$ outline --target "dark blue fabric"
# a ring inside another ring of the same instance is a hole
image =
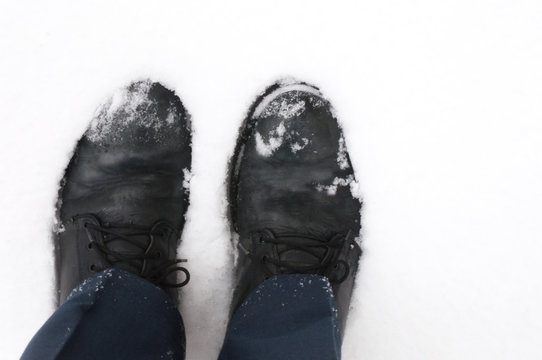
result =
[[[312,359],[340,359],[341,338],[339,332],[339,326],[333,293],[327,278],[316,275],[293,274],[277,276],[269,279],[259,285],[236,311],[230,322],[219,360],[267,359]]]
[[[87,280],[75,289],[66,301],[43,326],[34,337],[23,354],[22,359],[102,359],[185,359],[185,335],[181,317],[172,301],[161,289],[134,275],[118,269],[108,269]],[[339,359],[341,342],[334,299],[330,284],[325,277],[314,275],[282,275],[268,280],[261,284],[250,294],[231,319],[220,358],[240,360],[247,359]]]
[[[33,359],[47,360],[55,359],[184,359],[185,351],[185,339],[182,319],[175,305],[165,292],[149,282],[122,270],[108,269],[85,281],[72,292],[66,301],[41,328],[31,341],[22,356],[22,360]]]

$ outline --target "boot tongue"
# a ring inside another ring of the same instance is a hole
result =
[[[291,239],[293,245],[287,244],[281,244],[277,245],[278,256],[278,260],[292,264],[299,265],[300,267],[317,266],[321,264],[325,257],[328,251],[325,241],[321,241],[321,247],[316,240],[299,237],[290,237],[289,235],[288,239]],[[292,269],[281,268],[282,271],[291,271]]]
[[[141,235],[128,235],[129,241],[123,238],[118,237],[111,235],[105,235],[104,241],[107,241],[107,239],[112,239],[107,243],[107,247],[112,251],[120,253],[124,255],[133,256],[143,256],[151,241],[148,235]]]

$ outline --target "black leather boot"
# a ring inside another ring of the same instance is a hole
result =
[[[342,133],[330,104],[315,86],[297,82],[280,82],[271,86],[253,104],[242,127],[230,166],[229,187],[229,208],[233,228],[239,234],[238,257],[235,267],[236,285],[232,306],[232,312],[241,304],[250,291],[266,279],[275,275],[300,273],[325,275],[330,281],[334,292],[341,323],[344,328],[361,250],[357,242],[360,230],[360,215],[361,203],[357,195],[357,184]]]
[[[173,299],[177,302],[177,288],[187,283],[189,279],[189,272],[179,264],[176,253],[184,223],[184,217],[188,204],[188,180],[191,164],[191,132],[189,116],[178,97],[159,83],[140,80],[119,91],[99,109],[89,127],[78,143],[61,183],[57,205],[57,224],[54,237],[58,298],[60,305],[78,284],[97,272],[110,267],[120,268],[141,276],[166,290]]]

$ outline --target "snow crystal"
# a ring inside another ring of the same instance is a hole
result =
[[[56,216],[53,220],[53,224],[52,229],[54,234],[58,234],[62,233],[66,230],[64,225]]]
[[[183,168],[183,181],[182,186],[187,194],[190,188],[190,183],[193,175],[192,174],[189,168]]]
[[[319,97],[323,97],[319,90],[311,86],[302,84],[290,84],[292,85],[282,86],[264,97],[254,111],[253,116],[255,118],[277,114],[282,117],[287,116],[293,117],[298,112],[304,111],[305,107],[305,101],[299,101],[298,97],[300,92],[317,95]],[[285,103],[278,98],[284,95],[288,98],[282,100],[289,100]],[[295,101],[298,101],[294,104],[291,104]]]
[[[328,195],[332,196],[336,195],[337,190],[340,185],[344,187],[349,186],[352,193],[355,197],[361,196],[360,194],[359,185],[354,179],[353,175],[349,175],[346,179],[337,177],[334,178],[333,183],[329,185],[325,185],[319,184],[315,186],[318,191],[326,191]],[[355,193],[351,190],[353,189],[357,192]],[[351,185],[354,183],[356,185]]]
[[[337,162],[341,170],[342,169],[346,169],[350,167],[348,162],[347,153],[345,142],[343,135],[341,134],[340,138],[339,139],[339,147],[337,155]]]
[[[323,106],[327,104],[326,103],[322,97],[310,96],[309,98],[309,102],[310,102],[313,108],[318,108]],[[329,110],[333,110],[333,108],[331,106]],[[332,111],[332,115],[333,115],[333,111]]]
[[[122,88],[116,91],[111,98],[98,109],[85,135],[91,141],[95,143],[100,143],[107,137],[120,132],[125,129],[131,124],[135,122],[141,127],[158,131],[165,125],[172,126],[179,116],[172,105],[164,122],[162,121],[153,107],[153,101],[149,96],[149,92],[153,84],[150,80],[144,80],[133,84],[128,87]]]
[[[278,136],[284,136],[286,129],[284,125],[284,122],[281,122],[275,131]]]
[[[305,84],[295,83],[295,80],[283,80],[279,88],[264,97],[254,111],[252,117],[255,118],[275,117],[282,120],[278,127],[269,133],[269,138],[267,142],[259,131],[255,135],[256,148],[259,154],[265,157],[271,156],[277,149],[281,147],[287,139],[290,143],[290,150],[294,154],[303,149],[311,142],[307,137],[298,140],[299,133],[294,131],[286,134],[286,130],[295,119],[304,113],[308,102],[314,108],[325,106],[327,102],[317,88]]]
[[[166,123],[170,125],[171,125],[175,122],[177,115],[175,111],[170,111],[166,119]]]
[[[291,145],[291,150],[294,154],[303,149],[308,145],[309,141],[309,139],[307,138],[301,138],[302,144],[298,143],[300,142],[296,142]]]
[[[304,100],[299,100],[295,102],[292,102],[286,99],[285,99],[280,102],[274,101],[265,109],[261,116],[265,117],[275,115],[283,119],[289,119],[298,116],[304,112],[306,104]]]
[[[281,122],[277,128],[273,130],[269,133],[270,137],[268,142],[266,143],[262,136],[259,132],[256,132],[256,150],[261,156],[268,157],[272,155],[274,151],[275,151],[282,145],[286,128],[285,130],[284,122]]]
[[[287,133],[286,128],[283,120],[276,129],[272,130],[269,134],[269,141],[267,142],[264,140],[262,135],[258,132],[256,132],[256,138],[255,136],[256,146],[257,152],[261,155],[265,157],[271,156],[276,150],[282,146],[285,141],[292,142],[294,137],[300,135],[294,131]],[[290,149],[293,154],[297,153],[299,151],[304,149],[311,141],[307,138],[303,138],[290,144]]]
[[[61,234],[62,233],[66,230],[64,224],[60,223],[59,222],[57,226],[53,228],[53,232],[57,234]]]
[[[358,199],[361,200],[362,198],[361,190],[361,186],[359,182],[354,180],[350,182],[350,190],[353,197]]]

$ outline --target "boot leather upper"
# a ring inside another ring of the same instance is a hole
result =
[[[134,83],[118,92],[101,107],[85,133],[78,143],[61,183],[57,207],[57,229],[55,239],[57,282],[60,303],[64,301],[71,290],[85,279],[93,275],[96,270],[109,266],[101,253],[89,247],[89,237],[102,242],[102,233],[84,227],[89,222],[99,226],[111,227],[115,231],[126,232],[122,227],[140,228],[143,234],[159,221],[165,221],[155,227],[152,250],[157,256],[174,260],[188,202],[188,194],[185,179],[190,170],[191,154],[191,138],[189,117],[180,100],[174,93],[157,83],[143,81]],[[116,240],[108,245],[112,250],[130,254],[139,251],[135,245]],[[150,237],[144,234],[130,238],[145,247]],[[120,263],[116,267],[123,268],[124,264]]]
[[[262,264],[263,257],[308,264],[317,262],[314,255],[304,250],[299,251],[289,245],[279,245],[262,241],[259,234],[266,229],[279,236],[289,235],[289,243],[294,242],[310,248],[320,257],[326,257],[326,248],[313,248],[314,241],[306,238],[311,237],[321,240],[323,245],[337,235],[342,236],[342,246],[332,251],[337,269],[320,269],[315,272],[329,277],[333,287],[339,312],[343,321],[348,308],[358,261],[361,251],[356,241],[360,230],[360,200],[353,195],[356,183],[343,135],[330,104],[316,88],[305,84],[297,83],[285,85],[277,84],[271,87],[253,105],[241,130],[241,135],[232,161],[229,188],[231,216],[234,228],[239,235],[239,257],[236,267],[237,287],[234,293],[233,309],[238,307],[247,294],[270,275],[295,272],[286,268],[273,268],[273,264]],[[348,269],[346,279],[334,283],[333,278],[340,279],[345,273],[345,263]]]

